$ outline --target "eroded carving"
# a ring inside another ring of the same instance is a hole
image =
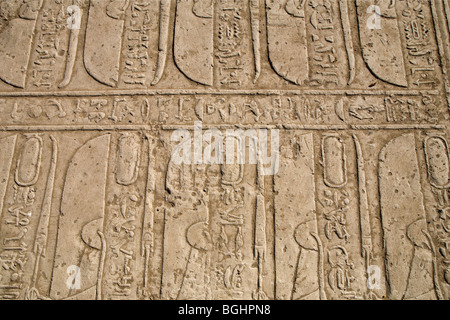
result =
[[[159,0],[9,0],[0,2],[0,217],[0,300],[125,299],[153,300],[166,299],[322,299],[448,299],[450,295],[450,162],[448,144],[448,0],[369,1],[365,0]],[[271,130],[272,150],[259,149],[254,132]],[[188,151],[187,161],[180,163],[174,160],[176,151]],[[220,157],[233,144],[235,153]],[[267,159],[274,161],[268,171]],[[181,141],[172,140],[179,133]]]
[[[61,203],[61,214],[59,218],[58,237],[50,293],[50,297],[54,299],[100,299],[102,295],[101,286],[105,257],[106,245],[103,230],[103,220],[105,212],[105,198],[106,178],[109,154],[110,135],[104,135],[89,141],[79,149],[73,157],[67,170]],[[84,279],[80,288],[71,290],[66,284],[67,278],[67,267],[72,265],[84,270]]]
[[[343,186],[347,183],[347,170],[345,150],[345,144],[339,137],[335,136],[328,136],[323,138],[322,148],[322,152],[324,169],[324,181],[327,186],[335,188],[339,188]]]
[[[164,73],[166,63],[168,47],[169,37],[169,27],[170,19],[171,1],[169,0],[160,0],[160,10],[159,33],[158,57],[155,75],[151,85],[156,85],[161,79]]]
[[[277,195],[275,199],[275,254],[277,283],[276,292],[276,299],[326,299],[324,284],[324,273],[323,266],[325,257],[323,246],[319,237],[315,205],[315,196],[313,139],[312,135],[304,135],[292,138],[290,143],[281,154],[280,168],[274,179]],[[297,205],[291,205],[294,200]],[[304,191],[300,192],[299,185]]]
[[[0,78],[7,83],[18,88],[24,88],[26,80],[29,61],[37,17],[42,6],[43,0],[24,0],[19,5],[17,17],[10,18],[7,24],[0,33]]]
[[[140,163],[141,149],[141,145],[138,140],[136,136],[124,134],[119,138],[117,155],[116,174],[116,179],[117,183],[124,185],[131,185],[137,180],[139,167]]]
[[[212,1],[177,0],[175,29],[174,42],[174,55],[175,61],[179,69],[190,79],[201,84],[208,85],[213,85],[213,16],[212,11],[214,7]]]
[[[43,142],[41,137],[37,135],[29,135],[27,139],[22,148],[22,153],[20,157],[17,162],[17,167],[15,176],[15,180],[17,184],[23,187],[28,187],[34,185],[39,177],[40,167],[41,163],[42,149],[42,144]]]
[[[105,1],[91,0],[89,7],[88,20],[86,30],[84,53],[84,62],[87,72],[95,79],[101,83],[115,88],[119,80],[119,72],[122,42],[122,36],[124,29],[124,13],[129,4],[129,0],[113,0],[109,2]]]
[[[417,156],[415,150],[415,139],[413,134],[407,134],[394,139],[385,146],[380,155],[379,172],[381,211],[386,254],[386,269],[390,299],[435,299],[440,296],[438,282],[433,281],[433,261],[435,253],[429,240],[423,198],[418,174],[419,170]],[[418,268],[419,261],[422,261],[422,267]]]
[[[363,58],[371,72],[377,77],[382,80],[395,85],[405,87],[408,85],[407,81],[401,41],[398,23],[398,18],[396,10],[396,2],[391,3],[387,1],[379,2],[375,5],[370,1],[366,0],[357,0],[358,17]]]
[[[266,0],[267,27],[269,58],[272,66],[277,73],[283,78],[296,84],[302,84],[308,79],[309,73],[308,49],[307,48],[305,16],[304,9],[305,5],[304,1],[297,6],[291,1],[286,2],[282,0]],[[291,48],[297,48],[293,52]]]

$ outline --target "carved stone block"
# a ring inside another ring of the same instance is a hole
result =
[[[0,300],[224,299],[287,300],[318,299],[450,299],[450,152],[448,144],[450,111],[450,0],[44,0],[0,0]]]

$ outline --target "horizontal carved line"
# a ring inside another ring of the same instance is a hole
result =
[[[407,125],[409,124],[387,124],[385,125],[353,125],[352,124],[351,129],[356,130],[415,130],[432,129],[441,130],[446,128],[445,125],[413,124]]]
[[[352,125],[348,126],[344,125],[313,125],[291,124],[280,125],[203,125],[201,128],[205,130],[210,129],[217,129],[221,130],[232,129],[264,129],[299,130],[316,130],[320,131],[333,130],[406,130],[404,129],[413,130],[421,130],[432,129],[441,130],[447,128],[443,125],[415,124],[408,125],[402,124],[366,125]],[[160,129],[169,131],[172,130],[182,129],[189,130],[194,130],[194,125],[163,125]]]
[[[14,126],[0,126],[0,131],[6,132],[17,131],[37,131],[41,132],[52,131],[109,131],[113,130],[132,131],[146,130],[150,131],[154,129],[149,125],[58,125],[50,126],[21,125],[16,125]]]
[[[221,130],[234,129],[269,129],[292,130],[315,130],[319,131],[336,130],[431,130],[429,129],[441,130],[446,129],[445,125],[423,124],[395,124],[373,125],[310,125],[294,124],[266,125],[262,124],[250,125],[240,125],[226,124],[216,125],[202,125],[202,130],[215,129]],[[188,130],[194,130],[194,125],[178,125],[164,125],[160,126],[144,125],[55,125],[51,126],[23,125],[0,126],[0,132],[29,131],[47,132],[56,131],[110,131],[114,130],[125,131],[153,131],[158,130],[169,131],[181,129]]]
[[[217,91],[201,89],[190,89],[178,90],[174,89],[160,90],[147,90],[119,90],[97,91],[60,91],[38,92],[0,92],[0,97],[72,97],[95,96],[147,96],[170,95],[346,95],[350,96],[355,95],[378,95],[389,96],[394,95],[407,96],[430,95],[440,95],[440,90],[364,90],[360,89],[350,90],[266,90],[262,89],[250,90],[223,90]]]

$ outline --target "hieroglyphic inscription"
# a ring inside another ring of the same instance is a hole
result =
[[[150,32],[149,32],[153,16],[151,15],[149,2],[135,2],[131,4],[131,16],[124,36],[126,40],[124,56],[125,55],[124,63],[123,82],[129,85],[135,85],[144,86],[148,84],[148,70],[152,68],[149,49],[150,47]]]
[[[448,0],[70,0],[0,0],[0,293],[0,300],[235,299],[329,300],[422,299],[450,299],[449,119],[450,9]]]

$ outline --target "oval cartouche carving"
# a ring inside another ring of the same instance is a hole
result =
[[[119,138],[118,146],[117,159],[116,180],[118,184],[125,185],[129,185],[133,184],[136,180],[138,176],[139,167],[140,159],[140,152],[141,146],[136,136],[124,134]]]
[[[330,187],[337,188],[344,186],[347,182],[346,171],[345,146],[343,142],[339,137],[333,136],[328,136],[323,139],[322,145],[322,149],[324,172],[324,181],[326,185]]]
[[[34,185],[37,182],[39,175],[42,151],[42,140],[38,135],[33,135],[28,137],[27,141],[23,144],[22,152],[19,158],[17,163],[17,167],[15,177],[16,183],[21,186],[25,187]]]
[[[450,171],[449,164],[449,158],[447,142],[442,137],[436,136],[426,138],[425,143],[425,149],[428,172],[428,175],[430,182],[434,187],[441,188],[447,187],[449,184],[449,175]]]

